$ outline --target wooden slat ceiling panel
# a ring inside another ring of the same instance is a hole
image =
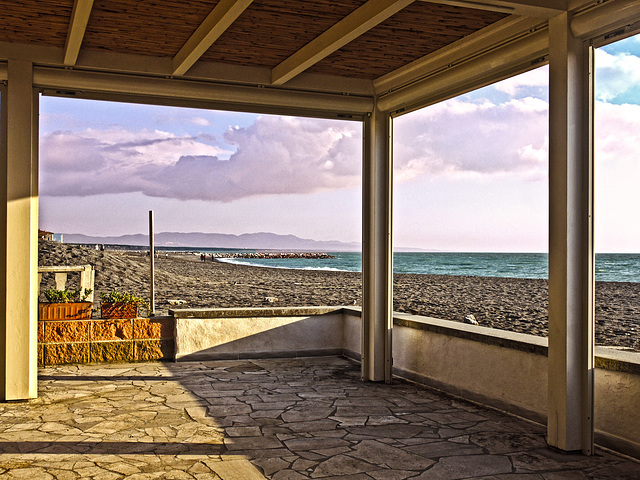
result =
[[[420,2],[416,2],[310,68],[309,72],[321,73],[373,79],[383,75],[487,26],[507,16],[499,13]]]
[[[417,1],[403,10],[311,67],[309,72],[373,79],[385,74],[503,18],[504,14]],[[327,30],[368,0],[255,0],[203,56],[200,60],[272,68]],[[219,0],[95,0],[82,45],[82,49],[146,55],[157,57],[173,57],[217,4]],[[74,0],[2,0],[0,11],[0,41],[64,47]]]
[[[0,41],[60,47],[64,47],[74,2],[73,0],[3,0],[0,4]]]
[[[218,2],[209,0],[95,0],[82,45],[83,49],[105,50],[121,53],[127,53],[165,57],[173,57],[211,11]]]
[[[311,1],[289,0],[255,0],[252,4],[201,58],[205,60],[227,63],[247,64],[272,68],[362,5],[367,0],[317,0]]]

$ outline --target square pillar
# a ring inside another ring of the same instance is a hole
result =
[[[37,270],[38,256],[38,160],[37,156],[38,134],[38,98],[32,87],[33,70],[31,62],[20,60],[9,60],[7,68],[7,86],[2,90],[0,128],[0,196],[6,200],[5,206],[0,209],[0,224],[2,228],[0,241],[0,400],[23,400],[37,397],[37,366],[38,274]]]
[[[550,19],[549,142],[549,297],[548,443],[564,451],[581,451],[586,454],[593,454],[593,411],[595,268],[595,257],[593,245],[593,77],[593,50],[588,44],[573,37],[569,27],[571,16],[566,13]]]
[[[392,122],[391,115],[376,110],[364,121],[363,208],[363,267],[362,346],[362,380],[390,382],[392,362],[391,349],[391,337],[393,321],[392,313],[393,305],[392,204]]]

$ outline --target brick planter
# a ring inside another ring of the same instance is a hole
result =
[[[90,302],[77,302],[73,303],[39,303],[39,320],[82,320],[91,318],[93,304]]]
[[[116,319],[65,320],[47,320],[38,322],[38,365],[47,365],[94,362],[101,363],[165,360],[174,359],[174,319],[170,317],[155,317],[153,318]]]
[[[120,302],[112,303],[103,302],[101,305],[101,317],[104,319],[129,319],[138,317],[139,305],[138,303],[124,303]]]

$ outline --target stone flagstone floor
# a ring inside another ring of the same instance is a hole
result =
[[[461,401],[397,379],[390,385],[359,382],[359,365],[340,357],[205,362],[59,366],[40,369],[39,398],[29,402],[0,404],[0,476],[4,479],[179,479],[251,480],[264,477],[280,480],[315,478],[367,480],[431,479],[498,479],[509,480],[640,479],[640,465],[600,450],[592,457],[560,454],[546,447],[543,427],[498,412]]]

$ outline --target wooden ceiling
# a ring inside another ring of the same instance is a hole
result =
[[[0,5],[0,81],[7,81],[11,60],[25,60],[33,65],[33,85],[46,94],[110,99],[119,95],[120,101],[143,101],[222,108],[250,108],[254,111],[298,112],[306,105],[305,114],[364,114],[376,108],[398,114],[468,91],[538,66],[547,61],[549,52],[549,19],[565,13],[580,38],[614,32],[621,28],[626,32],[640,29],[638,0],[410,0],[3,0]]]
[[[0,12],[0,42],[65,48],[75,3],[87,2],[91,7],[85,32],[80,35],[80,60],[84,52],[96,51],[164,58],[174,58],[212,11],[217,7],[237,3],[232,0],[41,0],[3,0]],[[506,13],[419,1],[405,1],[403,8],[337,49],[305,68],[308,72],[373,80],[504,18]],[[245,0],[247,6],[199,57],[197,61],[267,68],[272,69],[367,3],[394,4],[393,0]]]

